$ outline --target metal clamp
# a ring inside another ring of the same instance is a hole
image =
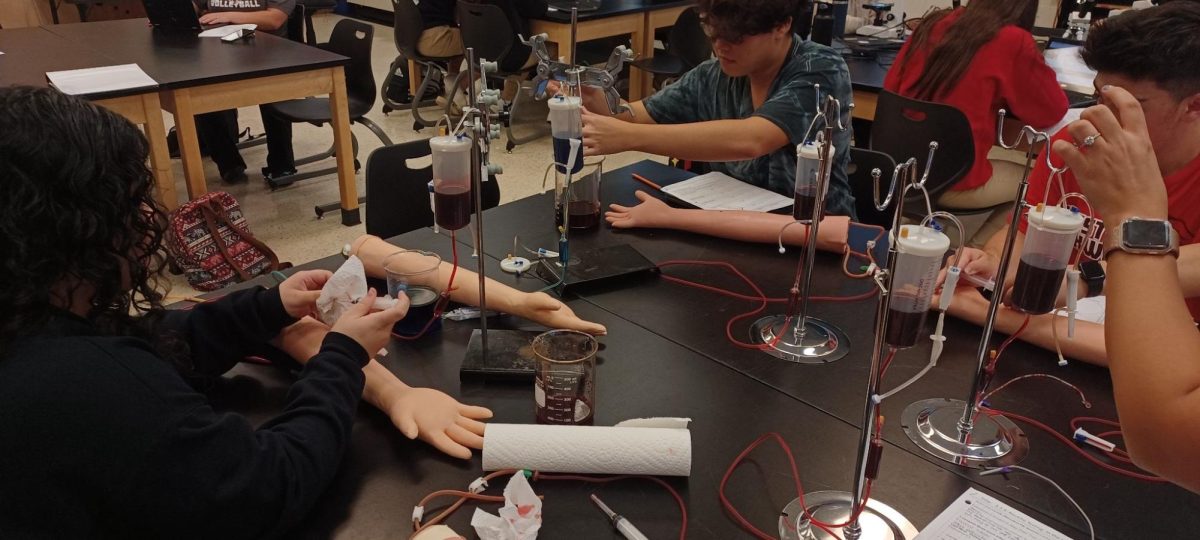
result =
[[[578,67],[551,57],[546,46],[548,35],[539,34],[527,39],[520,37],[522,43],[530,47],[538,59],[536,74],[533,80],[535,98],[541,100],[547,98],[547,87],[550,80],[573,85],[585,85],[600,89],[604,92],[611,113],[616,114],[630,110],[628,106],[622,104],[620,95],[616,87],[617,80],[626,63],[631,62],[636,56],[635,52],[622,45],[615,48],[603,68],[583,66]]]

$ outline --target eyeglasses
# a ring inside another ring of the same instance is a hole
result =
[[[713,25],[708,22],[707,17],[701,16],[700,24],[705,35],[711,41],[720,40],[727,43],[735,45],[741,44],[745,40],[745,36],[729,32],[719,32]]]

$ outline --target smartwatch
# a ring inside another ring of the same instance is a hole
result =
[[[1106,250],[1104,256],[1105,260],[1114,251],[1118,250],[1134,254],[1157,255],[1171,255],[1178,256],[1178,235],[1169,222],[1165,220],[1147,219],[1134,217],[1125,220],[1112,232],[1115,240],[1114,244]]]
[[[1106,277],[1103,265],[1098,261],[1092,260],[1088,260],[1079,263],[1078,268],[1080,272],[1080,276],[1087,287],[1087,298],[1102,296]]]

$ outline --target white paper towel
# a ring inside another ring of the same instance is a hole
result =
[[[667,422],[681,427],[639,427],[619,426],[612,427],[537,425],[488,424],[485,432],[483,450],[483,470],[490,471],[512,468],[544,472],[594,474],[625,474],[667,476],[690,476],[692,453],[690,432],[686,427],[686,420]]]

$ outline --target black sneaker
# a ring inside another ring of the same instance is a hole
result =
[[[228,185],[240,184],[244,184],[248,182],[248,178],[245,172],[245,167],[237,167],[221,173],[222,182]]]
[[[268,167],[263,167],[260,171],[264,179],[268,181],[277,180],[281,178],[291,176],[297,174],[297,169],[293,167],[287,170],[277,171]]]

